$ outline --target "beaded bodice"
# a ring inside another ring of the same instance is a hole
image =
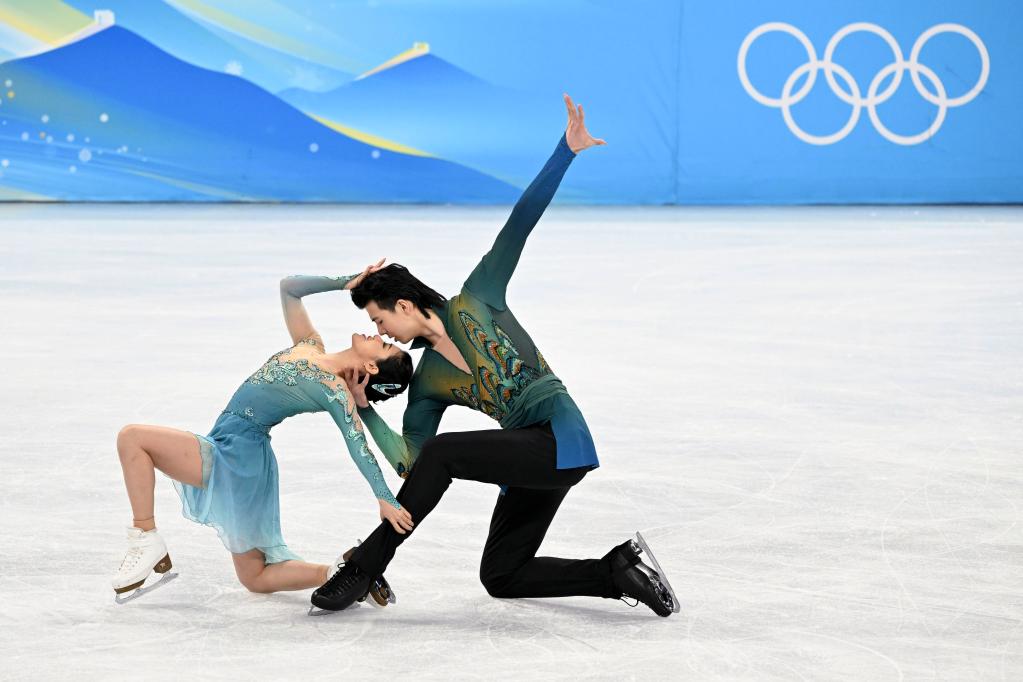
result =
[[[393,498],[385,483],[376,460],[369,448],[352,399],[343,380],[316,364],[316,360],[326,355],[321,338],[315,336],[301,341],[293,346],[275,353],[237,389],[228,404],[226,411],[241,416],[268,430],[285,419],[298,414],[326,411],[330,414],[341,431],[351,454],[379,497],[393,502]]]

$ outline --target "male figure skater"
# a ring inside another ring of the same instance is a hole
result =
[[[389,461],[402,461],[410,472],[397,498],[419,526],[440,500],[453,478],[500,484],[502,489],[494,510],[480,568],[480,579],[491,596],[508,598],[588,595],[607,598],[632,597],[663,617],[679,610],[678,601],[641,535],[613,548],[603,558],[578,560],[535,556],[554,516],[567,492],[599,464],[593,442],[580,410],[505,303],[505,292],[528,236],[552,198],[571,161],[581,150],[606,143],[586,132],[583,108],[564,95],[568,116],[567,129],[546,165],[520,198],[494,244],[466,280],[460,293],[448,301],[398,265],[374,268],[352,289],[353,302],[368,313],[382,335],[426,349],[413,377],[401,436],[391,430],[359,394],[369,378],[348,377],[361,417]],[[407,534],[383,522],[325,584],[312,593],[311,604],[325,610],[341,610],[365,595],[374,576],[381,575]],[[501,429],[435,435],[442,415],[448,405],[462,405],[485,413],[500,422]],[[652,567],[639,560],[644,552]]]

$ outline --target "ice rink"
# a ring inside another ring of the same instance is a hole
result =
[[[158,475],[155,514],[180,577],[149,596],[116,606],[109,582],[125,551],[124,530],[131,517],[115,447],[116,433],[127,422],[159,424],[206,433],[239,383],[289,342],[279,307],[278,280],[288,274],[348,274],[385,255],[446,294],[454,294],[502,225],[509,207],[71,206],[0,205],[0,350],[5,360],[0,398],[0,679],[721,679],[1020,680],[1023,665],[1023,208],[720,209],[552,207],[535,230],[509,289],[508,302],[586,414],[603,463],[568,495],[540,553],[597,558],[638,529],[645,534],[682,600],[683,612],[666,619],[610,599],[496,600],[487,595],[476,574],[497,487],[457,481],[386,572],[399,602],[382,611],[364,607],[319,618],[307,616],[309,592],[257,595],[242,589],[215,531],[184,520],[170,481]],[[325,563],[376,526],[376,503],[326,414],[289,419],[272,433],[281,476],[284,538],[305,559]],[[329,351],[373,327],[343,292],[306,299]],[[451,408],[440,430],[497,427],[483,415]],[[402,396],[380,409],[396,425],[406,401]]]

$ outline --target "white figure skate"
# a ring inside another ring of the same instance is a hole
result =
[[[115,593],[115,602],[122,604],[152,591],[176,577],[178,573],[168,573],[172,566],[165,543],[156,530],[146,531],[133,527],[127,529],[128,550],[117,573],[111,582]],[[160,580],[147,586],[143,587],[146,580],[152,572],[162,575]]]

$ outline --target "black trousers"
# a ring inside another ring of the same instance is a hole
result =
[[[569,559],[535,556],[558,508],[571,487],[583,479],[589,468],[556,469],[556,442],[549,424],[518,429],[474,431],[442,434],[427,441],[396,499],[411,513],[417,531],[440,500],[454,478],[507,485],[506,494],[500,495],[494,509],[480,567],[480,578],[488,593],[496,597],[556,597],[577,595],[616,598],[621,595],[612,586],[609,559]],[[398,546],[412,534],[398,535],[389,523],[383,522],[356,551],[350,560],[372,576],[382,574],[393,557]]]

